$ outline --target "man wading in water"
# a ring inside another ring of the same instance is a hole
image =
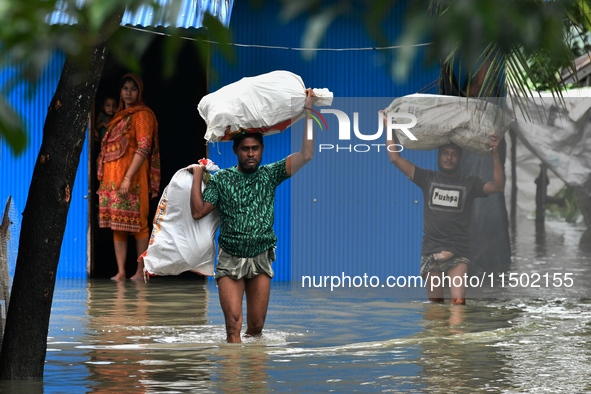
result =
[[[504,191],[505,177],[498,150],[499,138],[493,135],[489,137],[493,160],[493,182],[486,182],[479,177],[462,175],[458,172],[462,151],[460,147],[452,143],[440,146],[438,156],[439,171],[426,170],[401,157],[398,144],[388,138],[386,143],[390,161],[423,191],[424,203],[424,224],[420,272],[423,279],[427,281],[428,299],[433,302],[443,302],[443,275],[447,275],[446,282],[450,284],[452,304],[465,304],[466,282],[468,269],[469,227],[471,219],[473,200],[477,198]],[[384,115],[384,122],[388,121]]]
[[[306,89],[307,96],[304,107],[306,114],[306,125],[301,150],[277,162],[260,166],[264,147],[262,134],[245,133],[234,138],[233,152],[237,155],[238,165],[218,172],[213,175],[202,194],[201,188],[203,165],[192,165],[188,168],[194,175],[191,193],[191,212],[194,219],[200,219],[217,207],[220,214],[220,229],[218,262],[216,268],[216,280],[218,285],[220,301],[226,323],[227,341],[231,343],[241,342],[240,334],[242,325],[242,299],[246,293],[247,311],[247,336],[261,336],[266,316],[270,292],[270,281],[274,274],[271,264],[275,259],[276,236],[273,230],[275,188],[299,170],[313,157],[314,149],[313,138],[308,138],[308,134],[312,135],[312,123],[309,119],[311,108],[316,99],[313,89]]]

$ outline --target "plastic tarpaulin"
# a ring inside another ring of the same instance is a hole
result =
[[[591,88],[565,91],[562,99],[553,97],[549,94],[542,93],[542,97],[511,99],[507,98],[507,108],[511,111],[516,120],[512,127],[525,146],[537,156],[562,180],[568,185],[576,189],[585,195],[591,197],[591,144]]]

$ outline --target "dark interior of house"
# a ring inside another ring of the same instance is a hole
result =
[[[144,101],[155,113],[158,120],[161,161],[161,177],[160,192],[162,192],[176,171],[206,156],[206,144],[204,138],[206,127],[196,108],[200,100],[207,92],[207,78],[198,50],[191,40],[182,40],[172,76],[167,79],[163,74],[165,37],[148,32],[126,29],[125,34],[137,35],[152,34],[152,39],[143,56],[139,60],[144,86]],[[96,159],[100,150],[100,141],[92,141],[89,155],[90,166],[90,235],[91,241],[90,278],[110,278],[117,272],[117,268],[113,246],[112,230],[98,228],[98,199],[96,193],[98,182],[96,175]],[[120,78],[130,70],[115,60],[115,56],[108,56],[98,89],[93,114],[100,109],[102,98],[109,93],[118,98]],[[135,273],[137,265],[137,257],[134,237],[130,235],[126,268],[127,278]],[[149,221],[151,231],[151,223],[158,204],[159,197],[151,200]],[[199,275],[186,272],[182,277]]]

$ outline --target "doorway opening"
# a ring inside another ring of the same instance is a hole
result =
[[[144,101],[155,113],[158,123],[161,163],[161,180],[159,197],[151,200],[149,222],[151,232],[152,221],[162,192],[176,171],[206,156],[206,144],[204,139],[206,124],[199,115],[197,106],[202,97],[207,94],[207,75],[194,42],[183,40],[172,77],[166,79],[163,75],[163,63],[165,37],[156,35],[140,60],[141,74],[144,84]],[[114,251],[112,230],[98,228],[98,180],[96,174],[96,159],[100,150],[100,141],[95,140],[90,144],[89,205],[89,278],[110,278],[116,274],[117,268]],[[102,98],[109,94],[119,97],[119,84],[122,76],[129,71],[109,55],[106,61],[102,77],[98,88],[93,115],[99,111]],[[137,257],[134,237],[130,235],[126,268],[129,278],[137,269]],[[152,34],[148,32],[129,30],[126,34]],[[190,272],[182,275],[200,277]]]

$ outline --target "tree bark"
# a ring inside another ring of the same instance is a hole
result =
[[[102,73],[107,53],[106,38],[89,51],[90,67],[83,70],[70,58],[66,59],[56,91],[49,107],[44,126],[42,143],[35,167],[23,216],[15,274],[0,358],[0,379],[31,380],[41,380],[43,376],[49,322],[59,257],[76,173],[85,139],[89,113]]]

